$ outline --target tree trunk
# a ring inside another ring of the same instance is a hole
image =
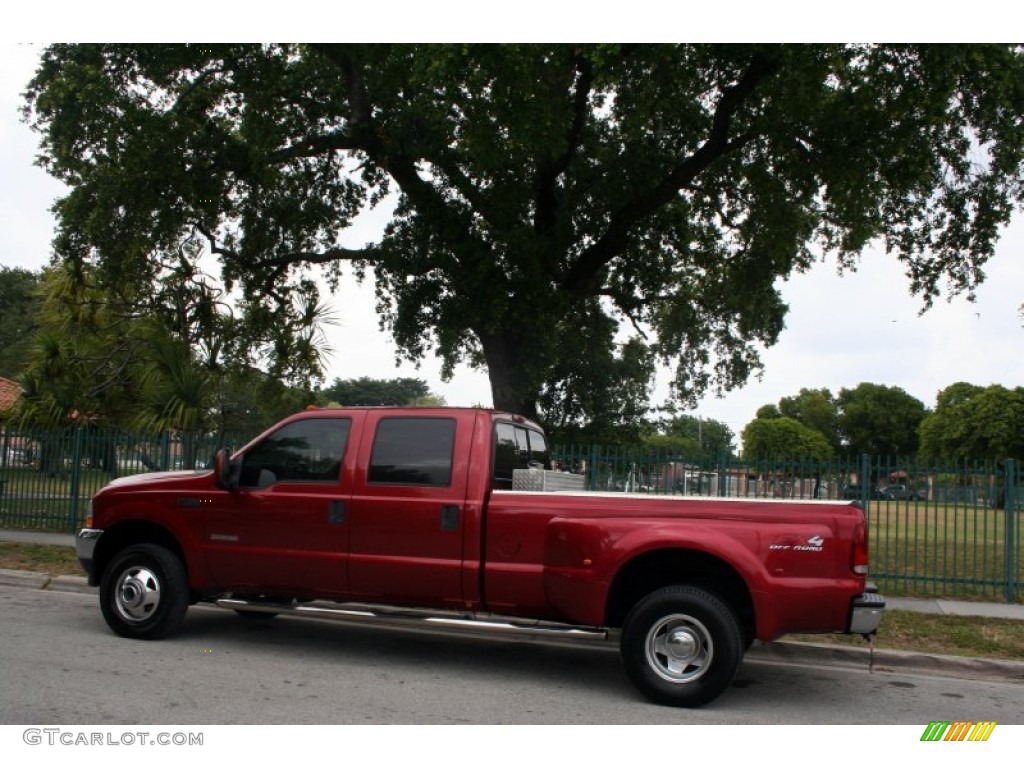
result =
[[[539,391],[539,384],[533,382],[533,373],[530,366],[525,364],[522,357],[522,346],[508,334],[478,334],[487,367],[491,387],[494,409],[521,415],[534,420],[538,419],[537,402]]]

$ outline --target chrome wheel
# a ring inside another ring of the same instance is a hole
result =
[[[696,585],[676,584],[659,588],[638,601],[624,620],[621,641],[621,652],[627,674],[639,690],[656,703],[686,707],[700,706],[713,700],[729,686],[742,660],[744,636],[732,606],[710,591]]]
[[[190,596],[187,574],[183,562],[175,553],[157,544],[145,543],[128,547],[116,555],[104,570],[100,586],[100,606],[104,619],[113,631],[124,637],[150,640],[166,636],[179,626],[188,608]]]
[[[136,566],[124,571],[119,578],[115,590],[115,606],[122,618],[129,623],[139,623],[150,619],[155,613],[161,601],[161,587],[158,575],[146,567]]]
[[[665,617],[652,626],[648,633],[645,646],[647,660],[652,670],[661,678],[672,683],[685,683],[695,681],[704,675],[709,668],[714,656],[714,643],[710,633],[703,623],[690,616],[682,614],[674,614]]]

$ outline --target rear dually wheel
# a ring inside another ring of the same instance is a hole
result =
[[[627,674],[638,689],[653,702],[672,706],[693,707],[708,703],[722,693],[731,682],[741,662],[744,649],[744,635],[733,609],[710,591],[687,585],[673,585],[656,590],[637,603],[626,618],[621,638],[621,651]]]

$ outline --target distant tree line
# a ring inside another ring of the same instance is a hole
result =
[[[760,408],[755,419],[744,428],[742,435],[745,455],[799,456],[822,460],[841,455],[915,456],[929,460],[951,460],[975,458],[1024,458],[1024,387],[1010,389],[1000,385],[980,386],[959,381],[941,390],[932,409],[900,388],[864,382],[851,389],[841,389],[836,397],[827,389],[801,389],[798,394]]]

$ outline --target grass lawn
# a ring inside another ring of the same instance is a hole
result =
[[[875,648],[937,654],[1018,661],[1024,662],[1024,621],[980,617],[937,615],[895,610],[886,610],[875,641]],[[787,635],[782,640],[816,643],[825,643],[868,648],[867,640],[855,635]]]
[[[0,569],[20,570],[42,572],[51,575],[85,575],[83,570],[77,559],[74,548],[62,546],[22,543],[0,542]]]

